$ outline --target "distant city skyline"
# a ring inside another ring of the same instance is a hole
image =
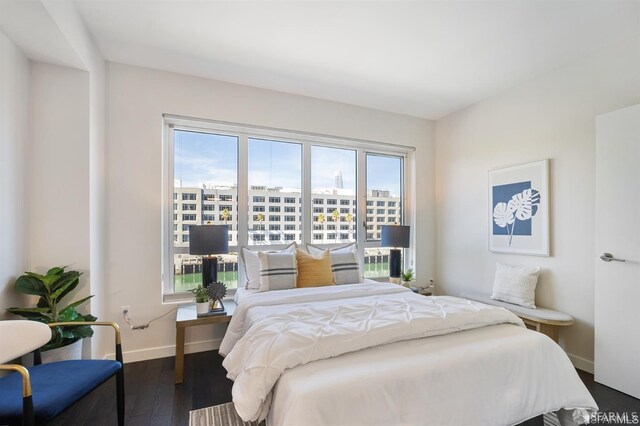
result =
[[[237,137],[231,136],[175,130],[174,143],[174,178],[176,182],[181,182],[183,187],[196,187],[206,184],[229,186],[237,186],[237,166],[238,162]],[[302,176],[302,145],[254,138],[249,138],[248,173],[249,186],[259,186],[280,187],[290,189],[300,189]],[[356,191],[356,154],[355,150],[312,146],[311,189],[333,188],[335,180],[335,172],[341,171],[344,189]],[[386,190],[396,197],[400,194],[400,159],[396,157],[368,155],[367,182],[368,189]]]

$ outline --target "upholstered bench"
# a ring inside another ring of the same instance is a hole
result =
[[[528,308],[517,305],[496,300],[485,294],[473,293],[460,293],[460,297],[491,305],[502,307],[512,312],[523,320],[524,323],[531,328],[548,336],[556,342],[558,341],[558,335],[559,327],[572,325],[574,322],[574,318],[567,314],[549,309],[539,307],[536,309]]]

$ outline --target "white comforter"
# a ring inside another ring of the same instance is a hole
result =
[[[226,357],[223,363],[228,372],[228,377],[234,380],[233,399],[238,414],[246,421],[263,419],[267,416],[274,386],[285,371],[297,366],[387,344],[506,323],[523,326],[522,321],[505,309],[451,297],[426,297],[417,295],[397,285],[376,283],[279,291],[257,294],[245,299],[238,305],[220,348],[220,353]],[[568,358],[554,343],[545,338],[542,350],[547,346],[551,347],[547,362],[559,357],[562,368],[567,369]],[[596,407],[585,388],[583,402],[571,407]],[[547,411],[559,409],[563,406],[550,406]],[[578,377],[568,364],[569,372]],[[308,424],[310,419],[297,419]],[[533,370],[543,368],[538,364]],[[572,387],[575,380],[569,381]]]

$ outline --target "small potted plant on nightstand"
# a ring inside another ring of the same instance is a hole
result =
[[[208,291],[206,287],[199,285],[198,287],[190,290],[194,294],[195,298],[197,314],[205,314],[209,312],[210,303],[210,299]]]
[[[410,284],[414,279],[414,273],[413,269],[408,269],[401,274],[402,281],[402,285],[405,287],[410,288]]]

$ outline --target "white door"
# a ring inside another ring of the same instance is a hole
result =
[[[595,244],[596,251],[595,282],[595,380],[601,383],[640,399],[640,104],[598,116],[596,122],[596,221]],[[607,258],[609,253],[615,260],[603,261],[600,256]]]

